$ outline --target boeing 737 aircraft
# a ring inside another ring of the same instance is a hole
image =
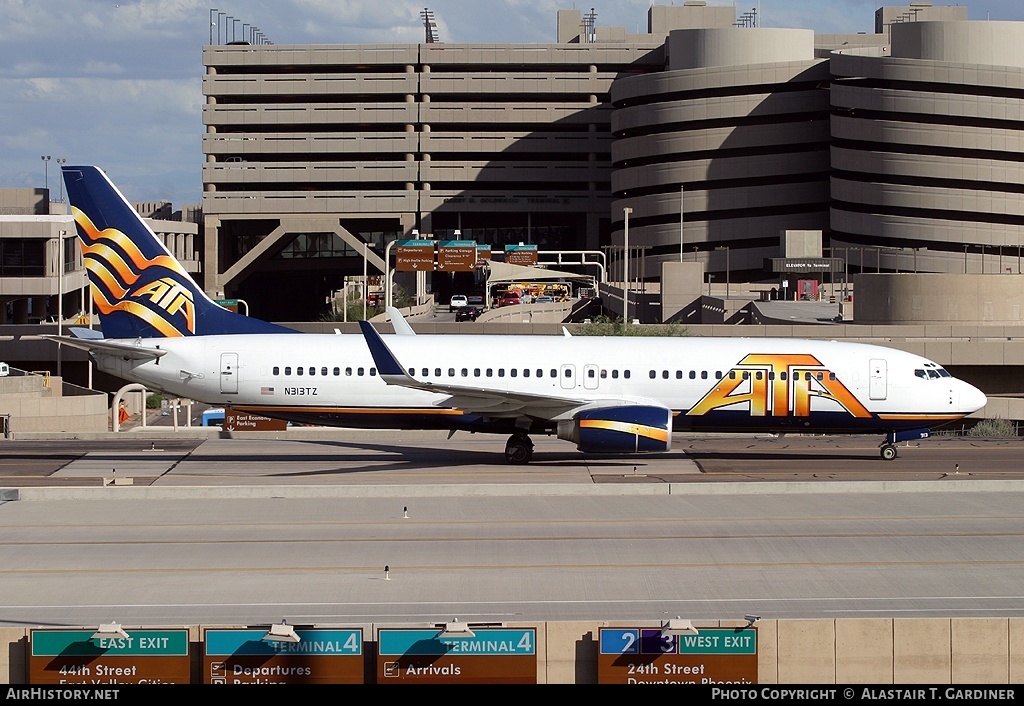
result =
[[[381,335],[369,322],[360,322],[362,334],[308,334],[234,313],[216,304],[195,283],[101,170],[88,165],[62,167],[103,333],[74,328],[75,336],[49,336],[64,344],[87,350],[99,369],[166,394],[292,422],[355,428],[460,430],[508,435],[504,456],[510,464],[528,464],[534,450],[530,435],[547,434],[572,442],[584,453],[624,453],[668,451],[674,431],[882,434],[881,458],[895,459],[898,441],[928,437],[931,428],[963,418],[986,405],[986,395],[921,356],[880,346],[821,340],[677,337],[616,337],[416,334],[395,309],[390,310],[395,334]]]

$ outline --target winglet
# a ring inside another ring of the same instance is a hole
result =
[[[384,342],[382,338],[370,322],[362,320],[359,324],[374,362],[376,368],[382,379],[390,384],[407,384],[411,382],[415,384],[414,380],[410,378],[400,363]]]
[[[403,335],[415,335],[415,332],[403,316],[398,308],[394,307],[387,307],[386,310],[396,334]]]

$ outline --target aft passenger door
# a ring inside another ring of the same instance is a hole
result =
[[[220,383],[220,389],[221,393],[230,394],[237,394],[238,390],[238,354],[226,352],[221,354]]]
[[[887,396],[887,362],[883,359],[871,359],[869,362],[869,399],[874,400],[885,400]]]

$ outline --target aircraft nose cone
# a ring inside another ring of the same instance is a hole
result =
[[[987,403],[987,398],[985,394],[977,388],[971,385],[964,383],[960,393],[960,398],[961,408],[968,413],[972,413],[984,407]]]

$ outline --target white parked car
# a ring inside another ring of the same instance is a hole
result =
[[[454,295],[450,301],[449,312],[454,312],[463,307],[468,306],[468,300],[467,296],[463,295]]]

